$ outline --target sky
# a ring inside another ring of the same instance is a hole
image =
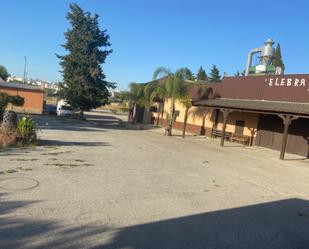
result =
[[[77,0],[73,2],[80,5],[84,10],[100,16],[99,21],[101,29],[107,29],[112,45],[113,52],[102,66],[107,80],[117,82],[118,89],[125,90],[130,82],[147,82],[152,80],[153,73],[157,67],[162,66],[175,70],[182,67],[189,67],[195,74],[201,65],[208,73],[213,64],[217,66],[222,74],[226,71],[231,76],[238,70],[244,70],[248,52],[253,48],[260,47],[267,38],[271,38],[276,42],[280,43],[287,74],[300,73],[309,73],[309,17],[308,13],[309,1],[305,0],[275,0],[271,1],[261,0],[257,1],[239,0],[130,0]],[[23,76],[24,56],[27,56],[27,77],[56,81],[60,81],[62,77],[60,71],[59,61],[55,54],[66,54],[61,46],[65,41],[63,33],[70,27],[66,18],[71,1],[63,0],[44,1],[40,0],[2,0],[0,20],[1,25],[0,52],[0,65],[4,65],[13,76]]]

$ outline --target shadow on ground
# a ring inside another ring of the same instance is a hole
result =
[[[51,116],[45,115],[37,115],[33,117],[35,121],[38,125],[39,129],[57,130],[74,131],[84,132],[82,131],[91,132],[104,132],[104,130],[103,129],[99,129],[92,124],[88,122],[86,121],[88,120],[81,120],[68,117],[59,117],[52,115]]]
[[[135,131],[142,130],[150,130],[159,128],[153,125],[137,124],[131,124],[124,121],[116,117],[109,115],[99,115],[91,113],[92,114],[85,115],[88,121],[89,121],[95,125],[95,126],[106,129],[130,130],[137,130]]]
[[[81,248],[104,249],[180,249],[237,249],[309,249],[309,202],[301,199],[288,199],[284,200],[254,205],[175,218],[115,229],[107,225],[99,227],[90,227],[78,225],[74,227],[67,228],[56,222],[23,218],[16,218],[9,213],[34,203],[24,201],[16,202],[1,201],[0,215],[0,248]],[[112,235],[104,244],[101,239],[107,238],[107,234]]]
[[[3,201],[3,196],[8,195],[0,193],[0,249],[19,249],[58,248],[87,248],[87,238],[90,238],[95,235],[102,234],[106,231],[104,228],[89,228],[79,227],[67,228],[54,221],[33,219],[11,216],[14,211],[36,204],[35,202],[27,201]]]
[[[60,117],[52,115],[34,115],[33,117],[35,121],[38,125],[40,129],[45,130],[43,129],[58,130],[88,132],[104,132],[108,130],[143,130],[156,129],[157,127],[150,125],[142,125],[138,124],[134,125],[128,124],[120,119],[114,116],[110,115],[99,115],[94,112],[92,113],[85,114],[85,120],[76,119],[68,117]]]
[[[33,151],[35,147],[31,147],[32,146],[28,147],[1,147],[0,150],[0,157],[3,156],[16,156],[23,155],[31,153],[31,151]]]
[[[108,143],[104,142],[78,142],[68,141],[50,140],[45,139],[43,140],[38,140],[38,146],[85,146],[89,147],[96,146],[112,146]]]

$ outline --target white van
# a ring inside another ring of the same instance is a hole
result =
[[[72,107],[68,104],[67,103],[67,102],[63,100],[59,100],[57,104],[57,116],[71,116],[73,115],[73,111]]]

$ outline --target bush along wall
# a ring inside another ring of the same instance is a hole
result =
[[[22,106],[24,103],[24,98],[18,96],[12,96],[0,91],[0,125],[1,123],[0,130],[0,146],[4,146],[18,144],[23,145],[31,145],[36,143],[37,126],[30,116],[25,115],[18,120],[17,115],[14,111],[5,111],[10,103],[15,106]]]
[[[37,141],[37,132],[38,128],[36,124],[33,120],[29,115],[23,115],[17,122],[17,116],[15,112],[11,111],[5,111],[3,117],[3,121],[0,130],[0,146],[10,146],[14,145],[23,146],[35,145]]]
[[[38,128],[36,124],[33,120],[29,115],[25,115],[18,121],[17,128],[17,142],[22,144],[23,145],[32,145],[36,144],[37,138],[37,132]]]

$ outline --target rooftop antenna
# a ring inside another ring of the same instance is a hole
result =
[[[24,56],[24,72],[23,83],[26,84],[26,72],[27,58],[28,57]]]

